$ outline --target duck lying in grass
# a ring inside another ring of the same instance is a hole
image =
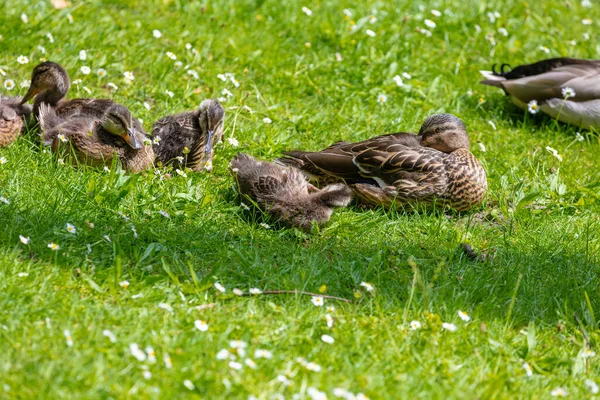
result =
[[[321,225],[329,220],[334,207],[348,206],[352,198],[352,192],[345,184],[338,184],[330,185],[310,193],[309,189],[315,188],[306,181],[302,172],[294,168],[286,167],[267,162],[258,161],[250,156],[239,153],[231,162],[231,170],[238,184],[238,188],[241,194],[247,197],[275,219],[280,220],[287,225],[295,226],[309,232],[314,224]]]
[[[65,118],[74,115],[80,115],[92,118],[102,118],[107,110],[118,103],[108,99],[81,98],[68,100],[63,98],[68,93],[70,86],[70,82],[68,74],[64,68],[58,64],[50,61],[45,61],[34,68],[32,75],[30,87],[20,103],[24,104],[33,98],[33,114],[39,119],[40,108],[42,104],[47,104],[55,109],[56,114],[60,117]],[[131,123],[134,129],[140,133],[145,134],[144,130],[138,120],[134,118]]]
[[[93,166],[102,166],[111,164],[115,156],[119,159],[124,168],[134,173],[142,171],[152,166],[154,159],[154,154],[151,146],[145,135],[134,129],[133,117],[127,108],[115,103],[109,107],[100,119],[86,113],[65,117],[57,114],[56,109],[45,103],[41,103],[39,110],[39,121],[43,143],[50,146],[53,151],[58,151],[63,144],[70,144],[70,149],[66,153],[75,156],[73,162]]]
[[[498,73],[493,66],[492,71],[480,71],[485,78],[481,83],[502,88],[517,106],[532,113],[536,113],[540,110],[558,120],[584,128],[591,128],[600,129],[600,60],[587,60],[567,58],[554,58],[506,70],[507,64],[502,65]]]
[[[449,114],[437,114],[426,119],[417,135],[403,132],[376,137],[355,143],[339,142],[321,151],[315,152],[292,151],[284,153],[285,157],[276,162],[298,168],[305,172],[310,179],[319,183],[343,182],[349,185],[360,200],[366,204],[388,206],[411,204],[429,204],[448,205],[459,211],[467,210],[481,202],[486,194],[487,186],[486,174],[481,164],[469,150],[470,142],[464,123],[458,118]]]
[[[173,165],[190,168],[195,171],[212,170],[212,162],[214,151],[214,144],[222,140],[225,110],[217,100],[209,99],[202,102],[197,110],[166,116],[155,122],[151,133],[154,139],[154,150],[158,161],[166,165]]]
[[[32,107],[26,104],[21,104],[21,99],[16,97],[8,97],[0,96],[0,147],[4,147],[9,145],[13,142],[20,136],[23,129],[30,117],[32,111]]]

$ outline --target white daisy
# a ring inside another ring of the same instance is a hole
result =
[[[87,54],[86,50],[80,50],[79,53],[79,59],[83,61],[87,59]]]
[[[471,318],[470,317],[467,313],[459,310],[458,313],[459,318],[464,321],[467,322],[469,322]]]
[[[307,16],[311,16],[313,11],[308,8],[304,6],[302,8],[302,12],[304,12]]]
[[[545,149],[549,152],[556,158],[557,158],[559,162],[562,162],[563,160],[562,156],[559,154],[557,150],[547,145]]]
[[[187,176],[187,174],[183,171],[180,169],[176,169],[176,173],[180,176],[184,177],[185,179]]]
[[[19,238],[22,244],[27,245],[29,244],[30,240],[30,238],[29,237],[25,237],[21,235],[19,235]]]
[[[173,312],[174,311],[172,306],[170,304],[164,303],[162,303],[162,302],[158,304],[158,307],[164,310],[169,312]]]
[[[563,98],[568,99],[568,98],[575,97],[576,94],[574,90],[570,87],[565,87],[561,89],[561,90],[563,97]]]
[[[320,307],[324,305],[324,298],[321,296],[313,296],[311,299],[311,301],[315,306]]]
[[[525,371],[527,376],[530,377],[533,375],[533,372],[531,367],[526,361],[522,366]]]
[[[19,277],[28,277],[29,275],[29,274],[25,272],[21,272],[16,275]]]
[[[482,152],[486,152],[486,147],[483,143],[479,142],[478,145],[480,149]]]
[[[582,358],[588,358],[595,357],[596,355],[595,351],[594,351],[590,349],[586,349],[581,353]]]
[[[117,340],[115,335],[110,330],[106,329],[102,331],[103,336],[107,337],[111,343],[115,343]]]
[[[416,320],[414,320],[410,322],[410,326],[412,330],[416,330],[421,328],[421,326],[422,326],[420,322]]]
[[[375,289],[373,285],[369,283],[365,282],[361,282],[360,285],[361,286],[365,288],[368,292],[374,291]]]
[[[239,141],[234,137],[229,137],[228,140],[229,144],[233,146],[234,147],[238,147],[239,145]]]
[[[0,157],[0,165],[5,164],[7,161],[6,157]]]
[[[20,64],[25,64],[29,63],[29,61],[28,57],[21,55],[17,58],[17,62]]]
[[[166,218],[170,218],[170,214],[169,216],[168,212],[161,210],[157,211],[164,217]]]
[[[265,229],[269,230],[271,228],[270,225],[269,225],[266,223],[260,223],[259,225]]]
[[[167,57],[173,60],[176,60],[177,58],[177,56],[172,52],[166,52]]]
[[[119,286],[120,286],[125,289],[126,289],[130,286],[130,282],[126,280],[122,280],[124,281],[119,282]]]
[[[427,19],[425,19],[424,22],[427,27],[431,29],[434,29],[436,27],[436,23],[434,21]]]
[[[592,394],[598,394],[600,390],[598,384],[592,380],[590,379],[586,379],[584,382],[584,384]]]
[[[449,331],[450,332],[455,332],[457,329],[456,325],[452,323],[448,323],[444,322],[442,325],[442,328]]]
[[[155,28],[152,32],[154,38],[160,38],[162,37],[162,33],[158,30],[156,29]]]
[[[225,360],[230,358],[231,354],[227,349],[221,349],[216,355],[216,359],[219,360]]]
[[[549,48],[545,46],[540,46],[539,49],[540,50],[547,54],[551,53],[550,52]]]
[[[256,349],[254,353],[254,358],[258,358],[256,359],[262,358],[267,359],[271,359],[273,355],[271,351],[264,349]]]
[[[63,333],[65,337],[67,345],[67,346],[71,347],[73,346],[73,342],[71,334],[69,330],[64,330]]]
[[[502,27],[498,29],[498,32],[502,35],[506,37],[507,35],[508,37],[508,30]]]
[[[105,69],[99,68],[101,69],[98,69],[96,73],[98,77],[102,78],[106,76],[107,75],[107,71]]]
[[[325,315],[326,323],[328,328],[332,328],[334,320],[332,316],[328,313]]]
[[[402,75],[404,78],[409,80],[412,79],[412,76],[409,74],[405,72],[403,72]]]
[[[66,226],[66,230],[70,233],[75,234],[77,231],[76,227],[73,225],[69,223],[67,223]]]
[[[48,32],[46,35],[46,36],[50,43],[54,43],[54,39],[52,33]]]
[[[224,293],[226,292],[226,288],[218,282],[215,282],[214,286],[219,292]]]
[[[232,291],[234,295],[238,296],[242,296],[244,293],[243,291],[237,288],[234,288]]]
[[[114,82],[110,82],[106,85],[109,87],[115,90],[118,90],[118,86],[113,83]]]
[[[325,343],[329,344],[333,344],[335,341],[335,340],[332,336],[324,334],[321,336],[321,340]]]
[[[431,14],[432,14],[437,17],[439,17],[443,14],[439,11],[434,9],[432,11],[431,9]]]
[[[189,380],[185,379],[183,383],[186,388],[190,390],[194,390],[195,389],[195,385]]]
[[[527,104],[528,108],[528,112],[532,114],[535,114],[539,112],[539,106],[537,101],[536,100],[532,100]]]
[[[272,120],[270,118],[266,117],[264,119],[263,117],[263,122],[266,124],[271,124],[272,122]]]
[[[586,18],[581,21],[583,25],[590,25],[592,24],[592,20],[590,18]]]
[[[377,97],[377,101],[382,104],[386,102],[387,102],[388,98],[387,95],[383,94],[379,94]]]
[[[578,141],[583,141],[585,140],[583,136],[580,134],[582,133],[576,132],[576,135],[575,140]]]
[[[249,293],[253,295],[257,295],[262,294],[262,290],[261,290],[257,288],[251,288],[250,290],[249,288]]]
[[[560,387],[557,387],[551,391],[551,396],[556,397],[564,397],[568,396],[568,392],[564,389]]]
[[[368,36],[373,37],[377,36],[375,35],[377,34],[373,31],[369,29],[368,28],[365,32]]]
[[[133,73],[129,71],[126,71],[123,73],[125,80],[130,82],[134,80],[135,78]]]
[[[28,16],[24,13],[21,14],[21,19],[23,23],[27,24],[29,20],[28,21]]]
[[[40,45],[38,45],[37,48],[42,54],[46,54],[46,50],[45,47],[44,47]]]
[[[343,61],[343,57],[342,57],[341,53],[337,52],[335,54],[336,61],[339,62]]]
[[[22,88],[29,88],[31,83],[29,80],[22,80],[19,85]]]
[[[194,324],[195,328],[202,332],[208,331],[209,327],[206,321],[200,320],[195,320]]]
[[[60,249],[60,246],[57,244],[52,242],[48,244],[48,248],[52,249],[50,250],[56,251]]]
[[[172,91],[166,90],[165,92],[168,96],[172,98],[173,96],[174,98],[174,93]]]
[[[14,89],[15,85],[15,83],[12,79],[8,79],[4,81],[4,87],[5,89],[10,91],[10,90]]]

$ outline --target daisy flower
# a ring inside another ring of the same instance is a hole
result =
[[[23,88],[29,88],[31,83],[29,80],[22,80],[20,84],[20,87]]]
[[[107,75],[107,71],[104,69],[101,68],[97,70],[97,73],[96,71],[98,77],[102,78],[106,76]]]
[[[404,78],[409,80],[412,79],[412,76],[409,74],[405,72],[403,72],[402,75]]]
[[[28,277],[29,275],[29,274],[25,272],[21,272],[16,275],[19,277]]]
[[[464,321],[467,322],[469,322],[471,318],[470,317],[467,313],[459,310],[458,313],[459,318]]]
[[[191,50],[193,46],[191,45],[193,44],[187,43],[186,42],[185,47],[187,50]]]
[[[153,144],[157,144],[156,145],[160,144],[161,138],[160,136],[155,136],[153,139]]]
[[[590,379],[586,379],[584,382],[585,385],[592,394],[598,394],[600,390],[599,391],[599,386],[594,381]]]
[[[383,94],[379,94],[377,98],[377,101],[382,104],[386,102],[387,102],[388,98],[387,95]]]
[[[590,349],[585,349],[582,354],[582,358],[590,358],[596,356],[596,352]]]
[[[103,335],[104,336],[108,338],[111,343],[115,343],[117,340],[115,335],[110,330],[104,329],[102,333]]]
[[[10,91],[10,90],[14,89],[15,85],[14,81],[12,79],[8,79],[4,81],[4,87],[5,89]]]
[[[262,358],[267,359],[271,359],[273,355],[271,351],[264,349],[256,349],[254,353],[254,357],[258,359]]]
[[[25,64],[29,63],[29,61],[28,57],[21,55],[17,58],[17,62],[20,64]]]
[[[315,306],[320,307],[324,305],[324,298],[321,296],[313,296],[311,299],[311,301]]]
[[[562,162],[563,160],[562,156],[559,154],[557,150],[547,145],[545,149],[549,152],[556,158],[560,161],[558,162]]]
[[[249,288],[249,293],[253,295],[258,295],[262,294],[262,290],[261,290],[257,288],[251,288],[250,290]]]
[[[397,75],[392,78],[396,85],[400,87],[403,86],[403,82],[402,78],[398,75]]]
[[[414,320],[410,322],[410,326],[412,330],[416,330],[421,328],[422,325],[421,324],[419,321]]]
[[[265,223],[260,223],[259,225],[265,229],[267,229],[267,230],[271,228],[270,225],[269,225]]]
[[[160,38],[162,37],[162,33],[158,30],[156,29],[155,28],[152,32],[154,38]]]
[[[168,369],[172,368],[172,361],[169,354],[167,353],[165,353],[163,357],[163,361],[164,363],[166,368]]]
[[[444,322],[442,325],[442,328],[449,331],[450,332],[455,332],[457,329],[456,325],[452,323],[448,323]]]
[[[323,368],[319,365],[313,362],[307,362],[305,366],[306,369],[313,372],[320,372],[322,369]]]
[[[187,177],[187,174],[183,171],[179,169],[176,169],[176,173],[181,176],[185,178]]]
[[[431,14],[432,14],[437,17],[439,17],[443,14],[439,11],[434,9],[432,11],[431,9]]]
[[[333,344],[335,341],[335,340],[332,336],[324,334],[321,336],[321,340],[325,343],[329,344]]]
[[[343,57],[342,57],[341,53],[337,52],[336,54],[335,52],[335,57],[337,62],[339,62],[343,61]]]
[[[176,60],[177,58],[177,56],[172,52],[166,52],[167,57],[173,60]]]
[[[561,89],[562,94],[565,99],[572,98],[570,97],[575,97],[576,93],[575,92],[572,88],[569,87],[565,87]]]
[[[37,48],[42,54],[46,54],[46,50],[45,47],[44,47],[40,45],[38,45]]]
[[[200,320],[196,320],[194,323],[195,328],[202,332],[208,331],[209,327],[206,321]]]
[[[234,288],[232,291],[234,295],[238,296],[242,296],[244,293],[243,291],[237,288]]]
[[[126,71],[123,73],[125,80],[130,82],[134,80],[135,78],[134,74],[133,73],[129,71]]]
[[[56,251],[60,249],[60,246],[59,245],[52,242],[48,244],[48,248],[49,248],[54,251]]]
[[[528,112],[532,114],[535,114],[539,112],[539,106],[537,101],[536,100],[532,100],[527,104],[528,108]]]
[[[77,230],[74,225],[73,225],[67,222],[66,227],[67,232],[74,234],[78,231]]]
[[[87,59],[87,54],[86,50],[80,50],[79,53],[79,59],[83,61]]]
[[[170,305],[166,303],[162,303],[162,302],[158,304],[158,307],[164,310],[169,312],[173,312],[173,307]]]
[[[498,29],[498,32],[502,35],[506,37],[507,35],[508,37],[508,30],[503,27],[502,27]]]
[[[0,157],[0,165],[5,164],[7,161],[6,157]]]
[[[239,141],[234,137],[229,137],[228,140],[229,144],[233,146],[234,147],[238,147],[239,145]]]
[[[46,36],[50,43],[54,43],[54,39],[52,33],[48,32],[46,35]]]
[[[194,390],[195,389],[195,385],[189,380],[185,379],[183,383],[186,388],[190,390]]]
[[[224,293],[226,292],[226,288],[218,282],[215,282],[214,286],[219,292]]]
[[[585,140],[583,136],[580,134],[582,133],[576,132],[576,135],[575,140],[578,141],[583,141]]]
[[[216,355],[216,359],[219,360],[224,360],[228,359],[231,355],[231,353],[226,349],[221,349]]]
[[[30,238],[29,237],[25,237],[21,235],[19,235],[20,242],[25,245],[28,245],[30,241]]]
[[[0,197],[0,202],[5,203],[3,204],[9,205],[10,203],[10,201],[4,197]]]
[[[531,377],[533,374],[533,372],[531,367],[526,361],[522,366],[525,371],[526,375],[529,377]]]
[[[174,98],[174,93],[172,91],[166,90],[165,92],[168,96],[172,98],[173,96]]]
[[[114,82],[110,82],[106,85],[109,87],[115,90],[118,90],[118,86],[113,83]]]
[[[592,24],[592,20],[590,18],[586,18],[581,21],[583,25],[590,25]]]
[[[329,313],[325,315],[326,323],[328,328],[332,328],[333,324],[334,321],[332,316]]]
[[[27,24],[29,20],[28,21],[28,16],[24,13],[21,14],[21,19],[23,23]]]
[[[427,19],[425,19],[424,22],[427,27],[431,29],[434,29],[436,27],[436,23],[434,21]]]
[[[369,29],[368,28],[365,32],[368,36],[373,37],[377,36],[375,35],[377,34],[373,31]]]
[[[375,289],[373,285],[369,283],[365,282],[361,282],[360,285],[360,286],[365,288],[368,292],[374,291]]]
[[[302,8],[302,12],[304,12],[307,16],[311,16],[313,11],[308,8],[304,6]]]
[[[67,346],[71,347],[73,346],[73,342],[71,334],[69,330],[64,330],[63,333],[65,337],[67,345]]]
[[[164,217],[166,218],[170,218],[170,214],[169,216],[168,212],[161,210],[157,211]]]
[[[484,144],[480,142],[479,141],[478,145],[480,149],[482,152],[486,152],[486,148]]]
[[[568,396],[568,392],[564,389],[560,387],[558,387],[551,391],[551,396],[554,397],[564,397]]]
[[[148,380],[151,379],[152,375],[151,371],[145,370],[143,372],[143,377]]]
[[[270,118],[266,117],[264,119],[263,117],[263,122],[266,124],[271,124],[272,122],[272,120]]]
[[[540,50],[547,54],[551,53],[550,52],[549,48],[545,46],[540,46],[539,49]]]
[[[126,280],[122,280],[124,281],[119,282],[119,286],[120,286],[125,289],[126,289],[130,286],[130,282]]]

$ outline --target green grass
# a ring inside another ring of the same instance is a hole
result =
[[[5,398],[261,398],[310,398],[311,386],[334,398],[334,387],[363,393],[370,398],[549,398],[556,387],[566,388],[571,398],[591,397],[584,380],[600,381],[597,357],[582,358],[587,343],[597,350],[600,301],[599,136],[585,131],[583,143],[575,140],[577,130],[540,115],[526,116],[498,90],[479,85],[478,70],[503,61],[514,65],[552,56],[597,57],[598,7],[583,8],[578,0],[562,2],[481,1],[463,4],[443,0],[420,7],[415,3],[325,1],[312,4],[293,1],[74,1],[74,8],[55,11],[47,1],[6,0],[1,8],[0,69],[18,85],[8,94],[25,94],[19,84],[42,57],[61,63],[80,84],[73,85],[70,96],[110,97],[128,106],[147,128],[163,115],[197,107],[205,97],[222,97],[225,87],[234,95],[226,101],[226,136],[240,140],[237,149],[227,142],[217,148],[213,173],[161,178],[165,171],[129,175],[113,167],[110,172],[60,164],[54,155],[41,148],[34,130],[0,152],[0,192],[11,204],[0,203],[0,397]],[[328,226],[310,235],[295,230],[265,229],[239,206],[226,166],[239,150],[269,160],[289,149],[318,149],[338,140],[357,140],[393,131],[415,131],[426,116],[443,110],[463,118],[472,137],[472,150],[487,168],[490,190],[484,206],[464,215],[441,210],[425,213],[350,208],[336,211]],[[327,299],[324,307],[315,307],[306,295],[232,296],[232,288],[267,290],[304,290],[352,299],[352,304]],[[246,341],[247,356],[258,365],[235,370],[215,355],[232,340]],[[132,343],[155,349],[156,362],[138,361],[129,350]],[[458,246],[466,241],[488,257],[483,261],[469,261]],[[426,17],[437,22],[430,38],[417,31]],[[392,78],[404,71],[413,77],[399,88]],[[241,86],[218,79],[218,74],[232,72]],[[255,349],[271,350],[272,359],[256,359]],[[320,365],[321,372],[309,371],[297,358]],[[209,323],[206,333],[194,328],[195,319]],[[564,158],[561,163],[544,148],[556,148]],[[457,332],[442,330],[442,322],[456,323]],[[217,280],[228,289],[224,296],[212,287]],[[165,53],[171,51],[183,65],[179,69]],[[485,13],[496,11],[502,15],[493,24]],[[472,316],[468,323],[458,319],[459,309]],[[116,336],[115,344],[102,334],[106,328]],[[125,70],[135,73],[130,85],[123,78]],[[360,282],[373,283],[375,292],[366,292]],[[421,321],[422,329],[410,330],[411,320]],[[333,345],[321,341],[323,333],[335,338]],[[17,64],[19,54],[30,58],[28,65]],[[276,378],[284,374],[292,383],[287,387]],[[529,363],[534,375],[527,377],[522,363]],[[67,222],[77,227],[76,235],[66,232]],[[70,331],[73,346],[68,346],[63,330]],[[184,70],[187,65],[199,74],[198,80]],[[31,238],[29,245],[20,244],[19,234]],[[93,70],[89,76],[79,72],[84,64]],[[335,322],[328,329],[325,315],[329,312]],[[77,59],[81,49],[87,50],[87,61]],[[96,77],[98,67],[108,71],[105,78]],[[382,92],[389,97],[385,104],[376,102]],[[51,242],[61,245],[57,252],[46,247]],[[312,7],[312,17],[302,12],[302,6]],[[343,8],[350,8],[353,17],[344,18]],[[173,367],[169,368],[162,359],[169,354]],[[432,16],[430,9],[443,11],[443,17]],[[153,38],[152,29],[161,30],[162,38]],[[501,26],[509,30],[506,38],[497,31]],[[551,50],[548,56],[538,48],[544,44]],[[495,47],[485,37],[494,33]],[[579,22],[589,16],[591,27]]]

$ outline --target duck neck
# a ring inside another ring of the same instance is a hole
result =
[[[39,111],[40,105],[44,103],[49,105],[54,108],[55,108],[60,100],[65,96],[66,92],[58,91],[53,91],[49,90],[51,91],[46,91],[39,94],[35,96],[33,107],[34,113],[37,117],[39,115]]]

